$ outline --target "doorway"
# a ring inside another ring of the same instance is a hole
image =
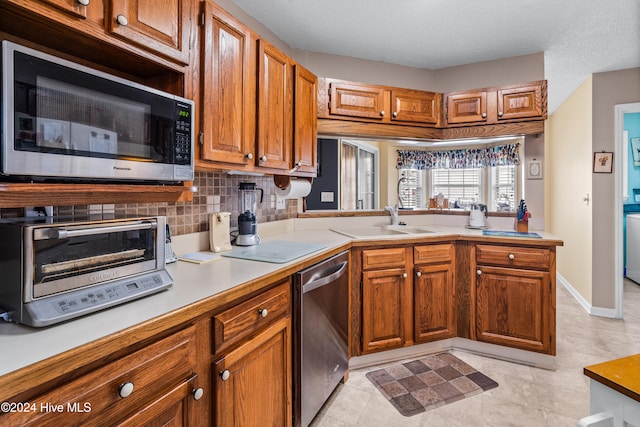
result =
[[[632,135],[625,134],[625,115],[636,113],[640,113],[640,103],[631,103],[615,105],[615,151],[622,154],[618,156],[614,156],[615,168],[615,215],[616,219],[615,230],[616,241],[614,261],[615,259],[615,318],[623,318],[624,284],[624,258],[625,248],[624,205],[627,198],[631,199],[635,203],[635,197],[633,189],[628,187],[628,170],[629,162],[632,161],[633,155],[630,149],[630,144],[629,140]],[[637,202],[640,203],[640,198]]]

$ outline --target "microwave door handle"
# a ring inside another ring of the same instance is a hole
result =
[[[149,221],[140,223],[122,225],[92,228],[75,229],[71,230],[63,229],[51,228],[40,233],[40,238],[34,236],[34,240],[55,239],[60,239],[101,234],[105,233],[152,229],[157,228],[157,221]]]

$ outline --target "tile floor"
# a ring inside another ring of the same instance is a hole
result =
[[[371,367],[351,371],[348,382],[339,385],[312,424],[313,427],[376,426],[470,427],[477,426],[524,426],[575,427],[579,419],[589,414],[589,382],[582,370],[585,366],[633,354],[640,353],[640,286],[625,279],[624,288],[624,320],[609,319],[589,316],[562,285],[557,287],[557,347],[556,370],[552,371],[530,367],[458,351],[453,352],[456,356],[499,383],[498,388],[410,417],[404,417],[394,408],[386,400],[365,377],[365,373],[378,367]]]

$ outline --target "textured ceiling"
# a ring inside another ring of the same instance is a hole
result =
[[[552,113],[590,74],[640,66],[640,0],[365,0],[232,0],[240,7],[293,48],[352,57],[428,69],[436,69],[545,51],[545,77],[549,82],[549,108]]]

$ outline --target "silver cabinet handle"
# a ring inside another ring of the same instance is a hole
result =
[[[128,20],[125,15],[119,14],[116,18],[117,23],[122,26],[127,26],[128,24]]]
[[[88,6],[90,4],[90,0],[77,0],[77,3],[84,6]]]
[[[422,274],[419,270],[417,273],[416,271],[416,276],[419,277],[421,277]]]
[[[499,111],[498,114],[499,117],[502,117],[503,116],[503,112],[501,111]]]
[[[510,260],[514,260],[515,259],[515,255],[513,254],[509,254],[508,257]]]
[[[265,161],[267,161],[267,157],[268,156],[264,155],[260,157],[260,160],[264,162]]]
[[[477,275],[482,275],[482,271],[479,269],[476,271]]]
[[[383,110],[381,111],[380,112],[380,116],[384,116],[385,115],[385,111]]]
[[[408,276],[408,275],[406,272],[402,274],[403,279],[404,278],[407,278]]]
[[[251,153],[247,153],[246,156],[247,159],[252,160],[253,158],[253,154]]]
[[[485,112],[481,114],[482,118],[486,118],[487,117],[487,113]]]
[[[219,373],[220,377],[223,381],[227,381],[230,377],[230,371],[226,369],[223,371]]]
[[[266,318],[268,314],[268,310],[265,308],[258,310],[259,317]]]
[[[199,387],[201,388],[194,389],[192,392],[193,399],[196,400],[196,401],[201,399],[204,393],[203,388]]]
[[[125,398],[131,395],[134,389],[134,384],[131,382],[128,382],[121,384],[118,389],[118,393],[121,398]]]
[[[392,115],[395,119],[396,117],[397,119],[398,113],[394,111],[392,114]]]

